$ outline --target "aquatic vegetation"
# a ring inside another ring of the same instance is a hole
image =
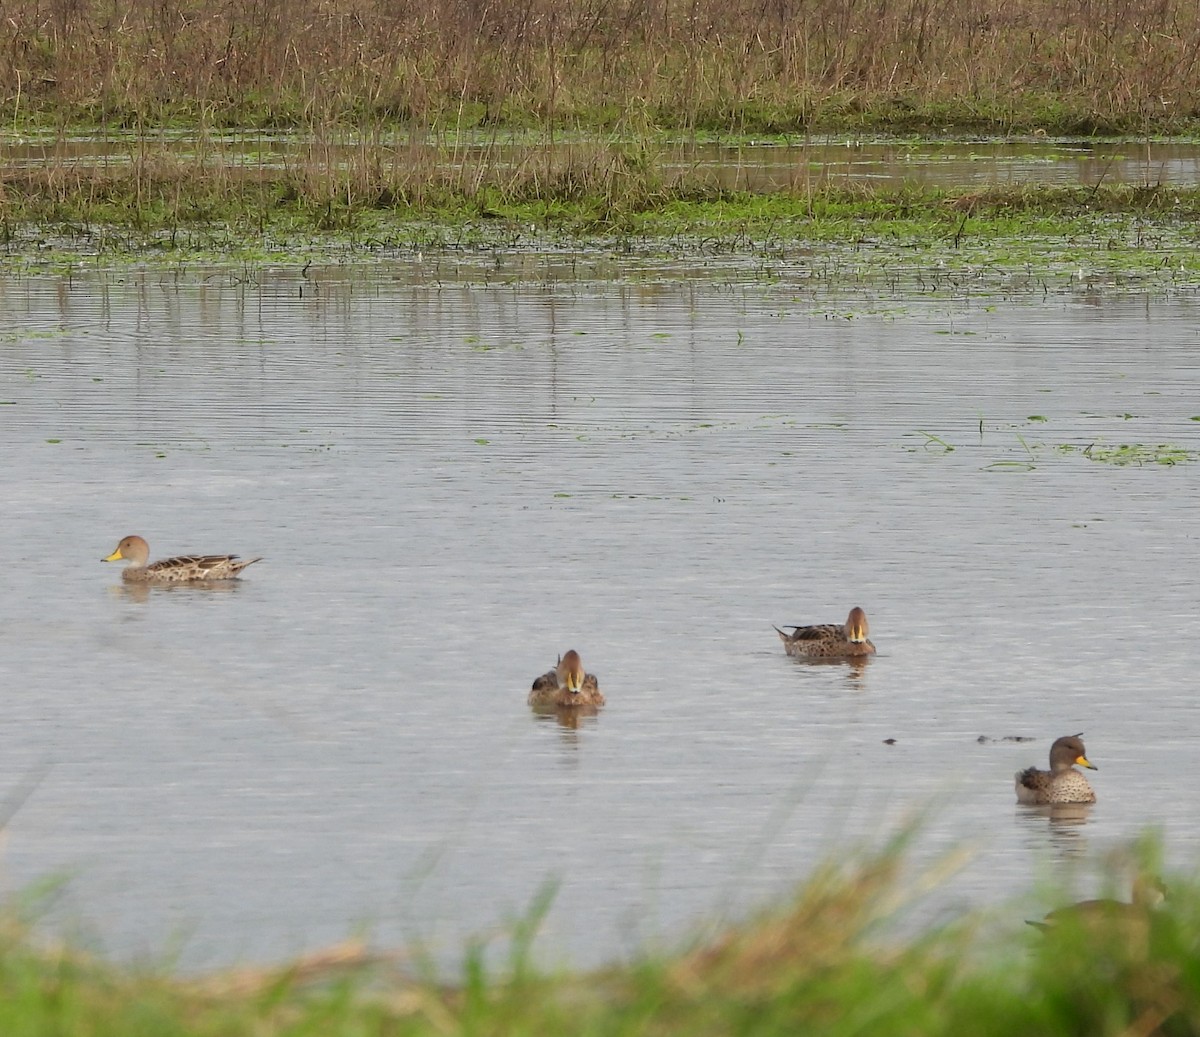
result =
[[[1032,471],[1041,462],[1051,457],[1081,457],[1091,461],[1118,466],[1136,466],[1153,465],[1172,466],[1193,462],[1200,458],[1200,452],[1172,444],[1121,444],[1110,446],[1097,442],[1082,446],[1070,443],[1028,443],[1021,435],[1016,436],[1026,455],[1023,459],[1002,459],[994,461],[985,466],[986,470],[1011,471]]]
[[[94,262],[127,262],[149,256],[284,261],[333,262],[386,250],[426,256],[442,250],[525,251],[592,244],[624,257],[694,254],[740,264],[741,272],[775,284],[784,276],[805,285],[870,283],[932,294],[1069,293],[1193,289],[1200,281],[1200,261],[1191,230],[1200,214],[1200,189],[1149,191],[1119,185],[1097,188],[1027,187],[970,193],[971,211],[966,221],[956,207],[962,192],[879,185],[828,184],[807,191],[760,194],[731,191],[703,181],[684,167],[620,176],[607,163],[569,157],[537,158],[516,171],[491,164],[485,155],[467,183],[449,184],[434,157],[410,166],[390,165],[361,180],[350,172],[278,170],[246,183],[221,167],[171,167],[157,173],[58,176],[53,169],[27,169],[9,177],[0,198],[0,224],[7,227],[13,267],[69,266],[83,252]],[[549,164],[574,169],[564,183],[542,176]],[[1136,247],[1148,224],[1156,228],[1157,248]],[[1077,276],[1084,265],[1092,272],[1084,282]],[[334,160],[313,154],[313,163]]]
[[[1030,440],[1016,424],[1000,425],[1002,448],[1010,447],[1009,435],[1022,451],[1021,458],[999,458],[983,466],[986,471],[1032,471],[1041,464],[1056,459],[1080,458],[1116,466],[1138,466],[1151,465],[1172,466],[1200,460],[1200,451],[1169,443],[1126,443],[1109,445],[1099,438],[1091,442],[1057,441],[1052,439]],[[1025,419],[1027,424],[1051,425],[1051,418],[1033,414]],[[1137,421],[1137,415],[1127,412],[1114,416],[1120,421]],[[1110,416],[1089,413],[1088,418],[1112,420]],[[986,425],[980,420],[979,430],[982,444]]]
[[[1200,455],[1197,451],[1171,444],[1121,444],[1113,446],[1094,443],[1080,450],[1081,455],[1094,461],[1121,466],[1154,464],[1171,466],[1196,460]]]
[[[1030,461],[1010,460],[1003,460],[993,462],[985,466],[985,470],[1006,471],[1018,471],[1025,472],[1035,470],[1036,465]]]
[[[954,451],[955,447],[940,437],[927,432],[923,430],[916,430],[916,434],[926,438],[922,448],[930,452],[947,454]]]

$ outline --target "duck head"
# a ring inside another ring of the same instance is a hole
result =
[[[577,694],[581,691],[584,679],[584,669],[579,654],[574,650],[568,650],[559,660],[557,667],[557,674],[560,685],[565,687],[573,694]]]
[[[1053,773],[1057,773],[1067,770],[1076,765],[1095,770],[1099,769],[1086,758],[1086,751],[1080,735],[1059,737],[1052,745],[1050,752],[1050,768]]]
[[[868,620],[863,609],[857,606],[851,609],[845,624],[845,630],[847,638],[850,642],[858,644],[867,642],[869,631]]]
[[[149,559],[149,550],[147,542],[141,537],[136,535],[131,535],[123,538],[112,553],[101,560],[106,562],[119,561],[126,561],[136,566],[144,566]]]

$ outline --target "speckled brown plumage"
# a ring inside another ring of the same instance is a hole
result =
[[[235,555],[196,555],[176,556],[147,564],[150,550],[147,543],[141,536],[131,535],[122,539],[113,553],[101,560],[106,561],[123,561],[127,563],[122,573],[122,580],[133,583],[174,583],[222,581],[236,578],[244,568],[260,560],[260,556],[243,561]]]
[[[828,624],[804,626],[793,626],[790,634],[779,628],[775,628],[788,655],[798,658],[813,659],[850,658],[861,657],[875,654],[876,648],[868,638],[869,628],[867,618],[863,609],[855,607],[850,612],[844,625]]]
[[[1084,775],[1075,769],[1075,765],[1098,770],[1087,758],[1084,744],[1079,735],[1059,737],[1052,745],[1050,751],[1050,770],[1045,771],[1032,767],[1017,773],[1014,779],[1018,802],[1027,805],[1047,805],[1093,803],[1097,800],[1095,793]]]

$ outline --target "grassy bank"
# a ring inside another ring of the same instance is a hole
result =
[[[695,147],[587,139],[559,147],[539,143],[467,149],[412,142],[400,146],[371,139],[303,140],[274,161],[251,157],[201,138],[188,147],[142,138],[122,139],[114,156],[73,158],[65,142],[47,145],[39,161],[10,167],[0,175],[0,221],[8,225],[31,222],[106,223],[148,229],[218,222],[292,223],[314,231],[342,229],[376,215],[399,222],[425,216],[443,221],[508,216],[577,231],[637,226],[631,218],[656,212],[678,221],[694,206],[738,208],[770,218],[802,217],[814,223],[847,216],[955,223],[961,219],[1022,214],[1050,219],[1090,213],[1193,219],[1200,213],[1198,189],[1185,185],[1098,183],[1077,186],[1005,185],[980,189],[931,188],[900,181],[851,181],[797,147],[788,155],[792,166],[785,181],[756,189],[734,155],[720,168]]]
[[[656,956],[589,974],[548,974],[531,964],[532,919],[518,926],[508,967],[489,972],[477,951],[468,955],[460,980],[449,985],[413,977],[413,971],[350,945],[276,969],[244,969],[187,981],[144,970],[125,970],[64,950],[38,950],[23,931],[9,926],[0,942],[0,1031],[8,1035],[226,1035],[488,1034],[757,1035],[985,1035],[1180,1035],[1200,1033],[1200,959],[1197,944],[1200,891],[1174,882],[1165,910],[1136,912],[1112,924],[1070,925],[1045,933],[1020,924],[1016,908],[1007,925],[972,917],[907,942],[881,935],[879,927],[897,906],[898,856],[890,851],[860,864],[825,869],[787,904],[676,955]]]
[[[626,145],[582,143],[562,150],[531,149],[518,163],[484,155],[451,167],[424,149],[384,163],[372,145],[336,161],[312,153],[248,170],[199,152],[182,155],[146,148],[120,163],[77,166],[65,160],[10,171],[0,182],[0,240],[11,268],[24,263],[72,263],[84,254],[108,262],[205,259],[319,264],[353,257],[477,250],[533,251],[584,248],[634,257],[718,256],[769,279],[792,276],[843,284],[904,278],[921,286],[976,287],[983,291],[1044,289],[1102,281],[1120,286],[1195,289],[1200,282],[1200,189],[1161,185],[1011,186],[968,191],[840,181],[801,166],[792,184],[764,194],[723,186],[697,166]]]
[[[639,134],[662,128],[722,133],[791,133],[819,131],[1042,130],[1054,133],[1185,132],[1200,126],[1200,10],[1192,0],[1008,0],[776,0],[520,0],[435,0],[417,5],[373,0],[294,0],[290,3],[111,0],[17,0],[5,5],[0,36],[0,116],[8,126],[98,123],[136,128],[152,125],[302,127],[397,124],[424,129],[509,126],[620,128]]]
[[[766,190],[712,172],[699,144],[772,133],[795,145],[817,132],[916,131],[1200,133],[1200,7],[1190,0],[1010,0],[782,0],[769,4],[739,0],[499,0],[437,0],[413,6],[367,0],[224,3],[82,0],[16,1],[0,22],[0,242],[12,254],[190,255],[228,252],[237,259],[328,255],[358,250],[594,244],[621,250],[702,250],[770,257],[810,245],[870,250],[884,267],[912,265],[935,271],[1026,271],[1034,280],[1092,268],[1166,283],[1192,279],[1200,192],[1101,182],[1077,189],[1024,187],[970,192],[848,184],[801,150],[788,183]],[[253,127],[295,130],[286,140],[260,140]],[[20,142],[33,135],[32,159]]]

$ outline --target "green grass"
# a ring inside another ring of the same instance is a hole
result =
[[[946,272],[1020,271],[1031,277],[1055,277],[1071,268],[1163,281],[1189,278],[1199,267],[1200,188],[1159,185],[1021,186],[959,191],[890,183],[853,184],[821,166],[798,163],[788,187],[757,193],[722,185],[708,170],[692,140],[672,141],[644,128],[620,135],[548,136],[545,130],[504,138],[395,134],[373,123],[356,129],[325,128],[286,140],[286,149],[264,161],[261,144],[243,131],[222,138],[205,125],[178,139],[147,128],[123,136],[105,129],[87,137],[111,158],[74,160],[70,135],[61,129],[38,144],[48,156],[36,165],[7,167],[0,178],[0,243],[11,253],[34,252],[42,259],[73,249],[102,255],[228,253],[238,259],[361,248],[512,247],[582,243],[667,252],[682,246],[762,257],[795,245],[832,245],[871,254],[875,267],[924,267],[935,282]]]
[[[22,257],[43,266],[82,252],[110,262],[216,256],[239,260],[343,258],[354,251],[531,248],[568,244],[601,247],[627,255],[666,256],[694,252],[749,261],[770,260],[764,271],[847,282],[905,280],[924,290],[974,290],[1190,287],[1200,278],[1200,188],[1115,185],[1007,187],[963,192],[913,186],[818,183],[762,194],[726,189],[697,176],[665,176],[659,156],[643,149],[590,144],[557,159],[533,158],[518,168],[481,167],[448,175],[437,164],[377,166],[366,159],[351,168],[298,164],[239,177],[211,164],[164,158],[99,171],[41,167],[13,174],[0,186],[0,241],[16,265]]]
[[[533,947],[547,897],[512,928],[507,962],[489,967],[483,945],[468,948],[457,981],[422,978],[422,970],[350,943],[277,968],[239,969],[194,979],[174,978],[162,971],[118,967],[66,948],[45,949],[14,921],[0,932],[0,1031],[8,1037],[122,1037],[322,1035],[572,1034],[605,1035],[845,1035],[937,1037],[1081,1034],[1096,1037],[1136,1034],[1188,1035],[1200,1032],[1200,888],[1175,879],[1166,905],[1111,925],[1068,926],[1044,934],[1020,923],[1045,909],[1011,909],[1005,917],[968,916],[921,936],[900,938],[890,920],[905,902],[901,849],[895,845],[876,855],[819,870],[790,901],[674,954],[655,954],[589,973],[549,972],[534,964]]]
[[[1162,109],[1147,116],[1146,105],[1109,108],[1088,95],[1027,91],[1017,96],[1005,91],[986,99],[950,96],[928,98],[915,91],[909,93],[874,89],[829,91],[809,98],[798,97],[783,84],[772,84],[774,96],[764,101],[735,96],[699,99],[685,105],[670,97],[648,105],[629,95],[612,104],[590,97],[549,112],[544,96],[513,96],[493,103],[444,96],[420,111],[343,103],[327,125],[351,129],[365,120],[433,134],[533,130],[541,132],[597,134],[637,129],[704,139],[781,138],[792,140],[805,135],[1001,135],[1043,133],[1053,136],[1086,137],[1157,134],[1175,136],[1200,135],[1200,114],[1187,108]],[[101,125],[112,131],[136,131],[148,127],[187,131],[201,122],[215,131],[304,131],[312,127],[312,99],[298,94],[269,100],[246,96],[220,106],[184,97],[157,97],[141,102],[118,98],[30,104],[6,111],[0,103],[0,120],[22,136],[71,126],[81,129]]]

